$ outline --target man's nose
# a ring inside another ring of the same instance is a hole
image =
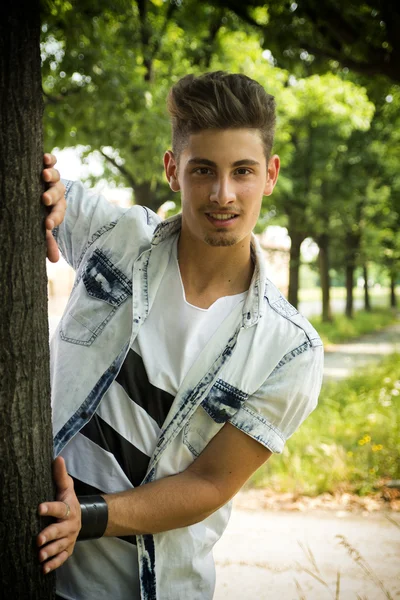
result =
[[[210,196],[210,201],[215,202],[222,206],[230,203],[235,201],[236,197],[234,189],[233,184],[228,177],[219,177],[213,185]]]

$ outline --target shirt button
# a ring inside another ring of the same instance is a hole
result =
[[[88,414],[86,411],[82,411],[80,415],[80,416],[83,420],[87,419],[89,415]]]

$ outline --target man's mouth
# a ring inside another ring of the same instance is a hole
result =
[[[206,216],[210,219],[216,221],[227,221],[235,219],[239,216],[235,213],[213,213],[209,212],[211,213],[206,213]]]

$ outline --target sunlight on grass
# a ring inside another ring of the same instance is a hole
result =
[[[396,322],[398,319],[396,312],[390,309],[376,309],[372,312],[360,311],[355,312],[353,319],[349,319],[343,315],[335,315],[333,323],[323,323],[319,317],[310,319],[310,321],[319,333],[324,344],[331,344],[345,342],[356,338],[364,334],[378,331],[387,326]]]
[[[360,370],[357,374],[341,382],[325,384],[322,390],[318,407],[287,443],[282,455],[274,457],[254,474],[249,483],[254,487],[267,487],[278,492],[289,492],[314,496],[326,492],[348,490],[364,495],[380,487],[387,479],[400,479],[400,354],[395,354],[385,358],[379,365]]]

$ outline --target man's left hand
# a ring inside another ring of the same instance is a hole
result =
[[[45,528],[37,537],[37,544],[39,548],[39,560],[43,565],[43,570],[45,574],[58,568],[72,555],[81,526],[81,510],[79,502],[74,491],[73,479],[68,475],[63,457],[57,457],[53,464],[53,478],[57,488],[56,501],[43,503],[39,505],[38,511],[40,516],[48,516],[56,518],[56,522]]]

